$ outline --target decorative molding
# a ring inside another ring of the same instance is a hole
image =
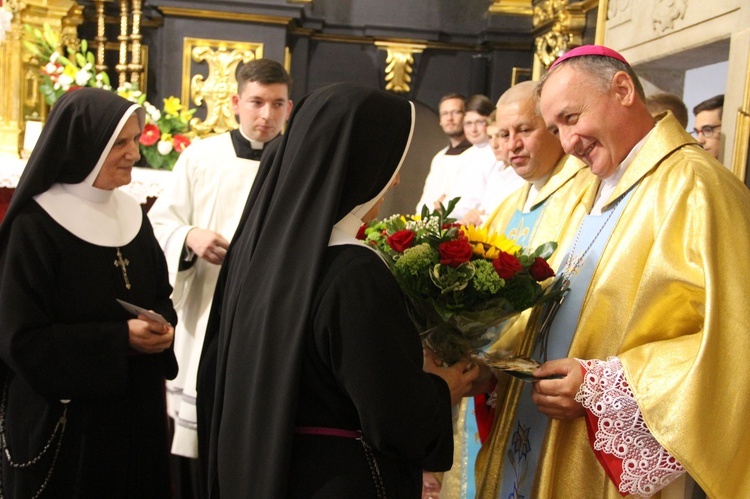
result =
[[[98,72],[103,71],[107,71],[108,67],[105,63],[105,45],[107,41],[105,30],[105,20],[104,5],[106,0],[94,0],[96,16],[97,32],[95,39],[96,45],[96,59],[95,70]]]
[[[387,51],[386,61],[385,76],[386,85],[385,90],[397,93],[408,93],[411,89],[411,74],[413,70],[412,66],[414,62],[414,55],[422,52],[427,46],[423,44],[416,44],[389,42],[376,41],[375,45],[381,49]]]
[[[489,8],[489,13],[492,14],[515,15],[530,16],[533,14],[532,0],[492,0],[492,3]]]
[[[235,12],[209,10],[201,9],[179,8],[162,6],[158,8],[165,16],[186,17],[200,18],[205,19],[253,22],[265,24],[287,25],[292,21],[291,17],[274,16],[251,14]]]
[[[117,38],[119,45],[119,49],[118,62],[115,67],[118,74],[118,86],[123,86],[127,80],[127,54],[129,37],[128,33],[129,21],[128,17],[129,4],[128,0],[118,0],[120,8],[119,24],[120,26],[120,33]]]
[[[263,57],[263,43],[257,43],[185,38],[183,48],[182,102],[195,104],[197,106],[206,105],[206,119],[193,118],[190,123],[192,128],[201,136],[224,132],[238,127],[231,100],[232,95],[237,94],[237,84],[235,72],[240,62],[246,63]],[[208,63],[208,77],[196,73],[191,79],[191,61],[198,63]]]
[[[6,32],[6,39],[0,43],[0,156],[19,158],[24,136],[25,122],[30,119],[37,121],[46,119],[48,109],[39,89],[40,79],[39,65],[40,61],[23,48],[23,40],[26,35],[23,25],[27,24],[40,29],[47,23],[60,34],[60,44],[76,50],[79,46],[77,35],[77,26],[81,24],[83,7],[72,0],[7,0],[0,8],[13,14],[10,30]]]
[[[609,0],[606,11],[607,13],[607,18],[606,23],[611,28],[632,20],[632,0]]]
[[[135,83],[144,94],[147,92],[148,71],[149,45],[140,45],[140,51],[139,60],[143,68],[140,74],[139,82]],[[104,50],[106,51],[119,52],[120,48],[119,42],[107,41],[104,45]],[[128,46],[130,51],[132,52],[132,47]]]
[[[533,22],[534,28],[537,34],[535,42],[536,49],[535,54],[546,69],[558,57],[570,49],[581,45],[583,31],[586,26],[586,13],[597,5],[584,2],[578,2],[570,3],[566,0],[545,0],[534,6]]]
[[[656,0],[654,9],[652,22],[654,31],[660,34],[673,30],[675,21],[684,18],[687,8],[687,0]]]
[[[141,50],[142,36],[140,32],[142,16],[142,0],[132,0],[132,21],[130,37],[131,61],[128,65],[128,70],[130,73],[130,82],[138,86],[144,69],[144,65],[141,59]]]

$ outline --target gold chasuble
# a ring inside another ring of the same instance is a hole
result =
[[[578,323],[569,325],[575,330],[568,356],[584,359],[605,359],[616,354],[623,364],[625,375],[651,434],[681,464],[711,498],[750,497],[750,436],[746,430],[746,416],[750,411],[750,390],[746,387],[750,374],[750,317],[747,310],[747,287],[750,280],[750,192],[732,173],[702,150],[669,113],[658,122],[609,199],[610,204],[631,188],[635,188],[605,248],[588,289]],[[534,478],[533,497],[621,498],[591,450],[584,417],[570,421],[550,420]],[[494,434],[482,449],[478,461],[478,498],[497,497],[503,456],[494,455],[505,448],[505,435]],[[653,497],[667,497],[683,484],[678,480]],[[498,418],[513,408],[497,406]]]

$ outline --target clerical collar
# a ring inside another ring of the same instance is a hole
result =
[[[264,143],[250,138],[245,135],[240,128],[230,131],[230,135],[237,157],[245,159],[259,161],[261,157],[264,145]]]
[[[647,139],[654,129],[653,127],[633,148],[626,157],[615,170],[613,174],[600,182],[598,193],[590,214],[596,216],[601,215],[602,209],[624,174],[628,167],[633,161],[635,157],[642,147]]]
[[[546,184],[551,176],[552,172],[549,172],[548,174],[541,178],[535,181],[531,182],[531,185],[527,199],[522,212],[528,212],[534,204],[537,198],[539,193]]]
[[[460,155],[465,151],[473,145],[466,139],[465,139],[455,147],[451,145],[448,148],[444,154],[450,156],[453,155]]]

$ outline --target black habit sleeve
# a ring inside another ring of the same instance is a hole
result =
[[[365,439],[388,459],[437,471],[450,469],[453,457],[452,425],[450,395],[447,385],[440,377],[424,372],[422,350],[418,333],[408,317],[402,293],[388,269],[375,253],[366,248],[345,246],[329,248],[329,254],[337,255],[331,267],[325,266],[326,272],[319,289],[322,297],[314,317],[315,340],[317,352],[355,408]]]
[[[51,399],[74,399],[106,396],[125,389],[128,373],[128,356],[135,353],[129,349],[127,320],[132,317],[114,300],[120,298],[157,311],[173,323],[177,320],[169,298],[170,291],[165,263],[146,219],[137,237],[121,250],[129,262],[128,270],[133,290],[126,290],[120,269],[114,266],[115,248],[104,248],[83,242],[55,223],[37,204],[32,202],[14,221],[6,251],[0,264],[3,268],[3,279],[0,283],[0,321],[4,330],[0,338],[0,355],[12,370],[23,378],[38,393]],[[170,349],[154,357],[160,358],[162,374],[167,377],[174,377],[177,368],[173,353]]]

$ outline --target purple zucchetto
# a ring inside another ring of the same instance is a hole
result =
[[[566,60],[577,57],[591,55],[595,55],[609,57],[620,61],[625,64],[629,64],[623,56],[614,50],[604,46],[596,45],[585,45],[583,46],[577,47],[567,52],[553,62],[549,69],[553,69],[557,65]]]

